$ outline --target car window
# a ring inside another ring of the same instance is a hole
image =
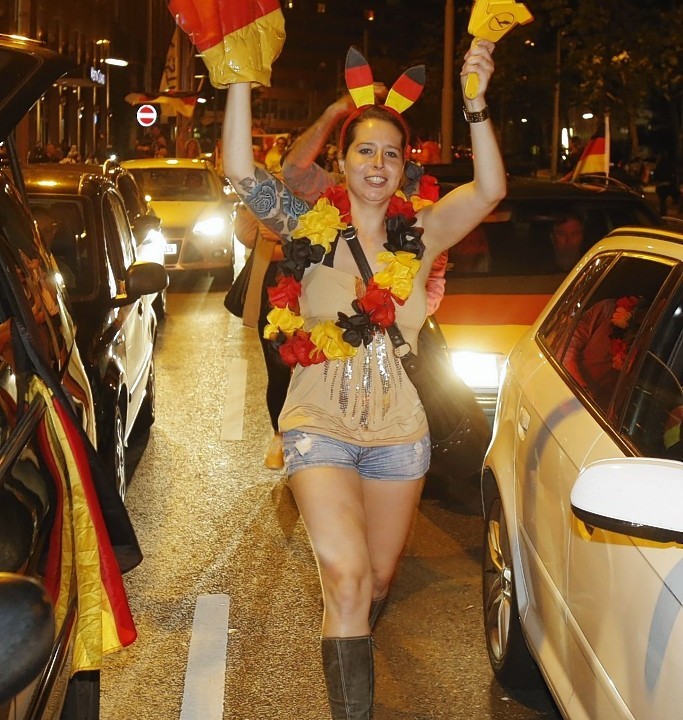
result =
[[[133,240],[129,222],[119,197],[113,192],[107,192],[103,198],[103,214],[107,243],[107,249],[114,272],[118,282],[124,282],[127,268],[135,261],[135,254]],[[124,291],[121,286],[119,292]]]
[[[16,285],[17,292],[23,292],[31,312],[36,322],[38,336],[34,338],[36,346],[41,347],[45,357],[52,361],[57,372],[68,355],[65,337],[71,334],[63,327],[69,322],[61,295],[56,285],[55,272],[50,258],[39,243],[31,217],[20,203],[15,192],[9,190],[0,193],[0,243],[6,269]]]
[[[620,375],[631,370],[634,364],[631,349],[647,315],[672,269],[672,263],[626,254],[618,256],[607,254],[599,256],[579,275],[575,284],[546,320],[539,332],[539,337],[566,372],[568,380],[583,390],[607,414]]]
[[[74,196],[30,195],[29,200],[30,206],[43,240],[53,254],[70,295],[74,298],[88,296],[94,292],[97,262],[96,234],[90,216],[82,199]]]
[[[199,166],[195,169],[181,168],[171,166],[162,168],[136,168],[131,170],[146,196],[155,201],[162,200],[216,202],[220,196],[219,184],[215,182],[208,169]]]
[[[629,196],[621,200],[608,200],[597,202],[594,198],[571,201],[546,200],[542,198],[507,198],[469,235],[450,249],[447,269],[449,276],[463,276],[472,275],[501,277],[538,276],[554,276],[553,284],[548,285],[548,290],[556,289],[564,276],[590,247],[613,229],[626,225],[652,225],[654,216],[637,199]]]
[[[636,378],[627,403],[621,430],[634,444],[643,455],[683,460],[683,439],[680,434],[683,414],[683,285],[679,285],[678,289],[659,317],[656,328],[636,374]]]
[[[130,175],[126,174],[121,174],[118,178],[116,184],[117,188],[122,195],[129,219],[132,222],[138,217],[147,213],[147,206],[144,197],[136,183]]]

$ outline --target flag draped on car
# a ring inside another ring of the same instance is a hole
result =
[[[285,39],[284,18],[278,0],[170,0],[168,7],[182,30],[187,34],[202,56],[208,71],[211,84],[217,88],[226,88],[229,84],[239,82],[251,82],[270,87],[271,65],[280,53]]]
[[[609,115],[605,114],[604,120],[585,147],[577,163],[572,172],[570,181],[575,181],[580,175],[600,173],[609,176],[610,150],[610,142]]]
[[[136,639],[137,634],[127,600],[120,570],[113,550],[92,479],[86,448],[72,417],[39,377],[34,376],[29,385],[28,401],[40,396],[45,401],[46,409],[39,435],[42,452],[56,486],[56,510],[45,574],[45,585],[54,603],[58,627],[68,611],[69,587],[75,575],[78,595],[78,615],[71,673],[100,669],[103,655],[129,645]]]

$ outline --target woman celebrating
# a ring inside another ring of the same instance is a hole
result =
[[[493,70],[492,43],[480,40],[466,53],[461,76],[476,73],[480,84],[477,97],[465,100],[465,118],[470,121],[475,179],[435,202],[396,193],[401,186],[409,136],[400,112],[412,103],[400,101],[375,106],[370,71],[357,50],[347,58],[347,82],[359,108],[346,120],[340,137],[341,167],[347,183],[328,190],[312,209],[266,171],[255,166],[251,148],[251,92],[249,82],[230,85],[223,128],[224,171],[235,189],[261,220],[282,236],[284,256],[278,285],[269,291],[272,307],[265,333],[294,371],[278,425],[284,436],[285,468],[316,558],[323,592],[322,659],[332,719],[358,720],[371,718],[374,680],[371,627],[386,596],[412,522],[430,460],[430,439],[423,408],[385,332],[394,320],[413,349],[427,312],[425,284],[434,258],[472,231],[505,195],[505,171],[484,97]],[[354,228],[374,276],[366,285],[344,237]],[[393,88],[413,92],[420,73],[407,72]]]

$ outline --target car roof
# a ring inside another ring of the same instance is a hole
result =
[[[47,164],[35,164],[23,167],[24,178],[27,192],[34,193],[69,194],[73,195],[82,194],[89,195],[104,191],[107,188],[114,188],[113,183],[105,176],[90,169],[83,171],[80,166],[76,166],[65,164],[45,163]]]
[[[683,260],[683,232],[666,227],[635,227],[625,226],[614,230],[593,246],[592,252],[597,252],[601,249],[614,249],[640,251],[646,250],[678,260]]]
[[[170,168],[193,169],[213,169],[213,166],[203,158],[139,158],[141,159],[126,160],[121,162],[122,167],[127,169],[148,168],[162,168],[166,167]]]
[[[39,42],[25,38],[0,34],[0,74],[2,78],[0,85],[0,140],[5,140],[11,132],[33,105],[56,80],[74,67],[73,63],[66,57],[48,49]]]

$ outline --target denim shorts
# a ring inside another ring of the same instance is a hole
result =
[[[431,444],[429,434],[425,435],[421,440],[404,444],[381,446],[360,446],[327,436],[296,430],[283,433],[285,470],[289,476],[300,470],[315,467],[333,467],[346,468],[357,471],[362,478],[384,480],[416,480],[425,475],[430,463]]]

